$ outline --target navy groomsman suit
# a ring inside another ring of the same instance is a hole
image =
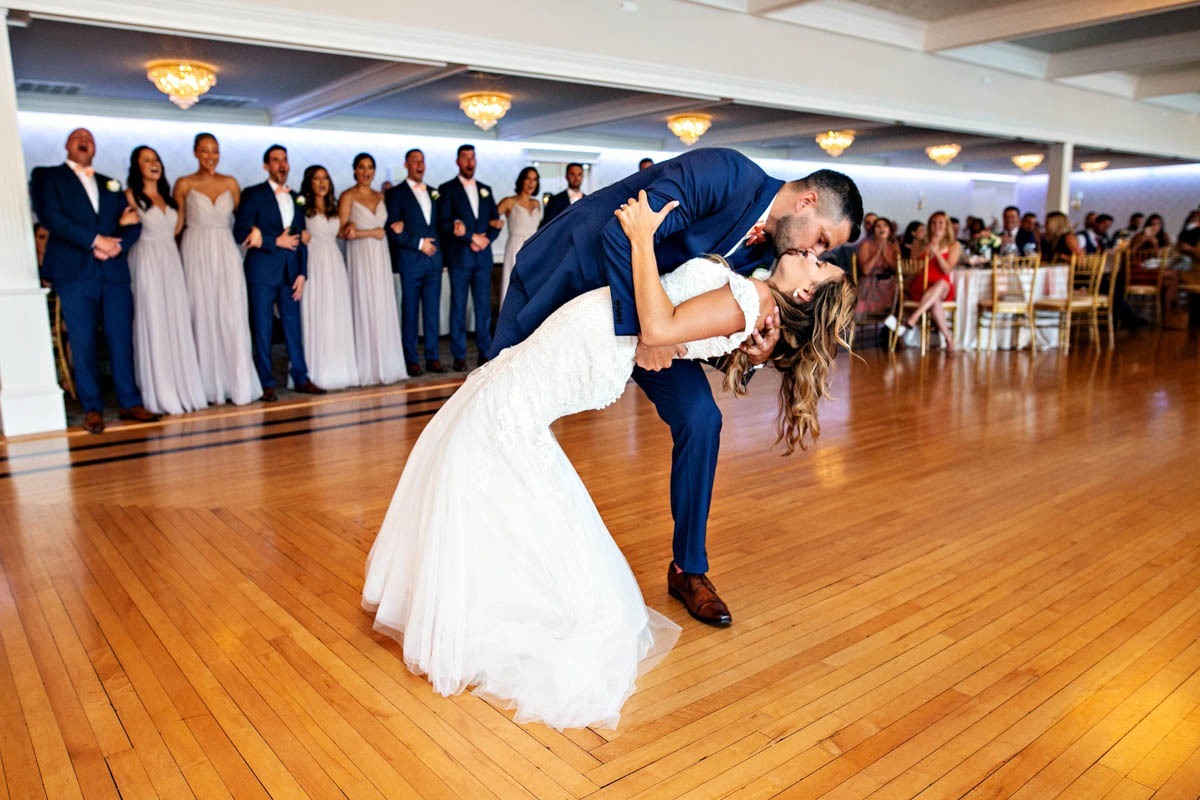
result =
[[[773,258],[768,244],[740,245],[754,225],[765,216],[783,183],[765,174],[758,166],[734,150],[702,148],[640,171],[569,206],[529,239],[519,251],[496,331],[493,353],[524,340],[555,310],[577,295],[607,285],[611,288],[615,334],[638,334],[629,242],[613,211],[644,188],[655,209],[677,199],[681,205],[669,214],[655,234],[655,251],[660,272],[669,272],[692,257],[708,253],[728,254],[732,269],[745,275]],[[707,573],[706,529],[720,440],[721,416],[700,362],[677,358],[670,368],[656,372],[635,368],[633,376],[670,427],[674,441],[671,483],[671,503],[675,526],[673,545],[675,563],[686,573]]]
[[[40,224],[50,231],[40,275],[52,284],[59,297],[70,338],[76,387],[85,412],[103,412],[103,402],[97,356],[97,325],[104,329],[118,401],[122,409],[140,409],[143,403],[135,378],[132,338],[133,304],[127,253],[141,233],[141,224],[120,226],[119,221],[127,204],[119,183],[102,174],[92,173],[99,196],[96,207],[72,165],[65,163],[59,166],[34,168],[31,178],[31,198]],[[99,260],[92,249],[97,236],[119,237],[122,249],[117,256]]]
[[[450,341],[451,353],[456,363],[466,361],[466,327],[465,322],[467,294],[469,290],[474,304],[476,342],[482,361],[491,350],[491,304],[493,257],[490,243],[499,235],[499,229],[489,223],[499,218],[495,199],[490,187],[481,182],[475,181],[478,197],[478,214],[472,207],[462,180],[457,176],[439,187],[438,214],[438,228],[441,235],[451,286]],[[476,253],[470,249],[472,234],[483,234],[489,239],[489,245]],[[454,236],[454,221],[463,221],[466,230],[463,236]]]
[[[404,354],[410,373],[419,362],[417,346],[419,319],[424,329],[424,349],[427,368],[433,368],[432,363],[438,360],[443,259],[440,245],[431,256],[420,250],[423,239],[439,240],[438,223],[439,191],[422,184],[417,184],[417,191],[425,193],[431,209],[427,217],[408,179],[387,190],[384,201],[387,212],[386,230],[394,272],[400,275],[402,296],[401,325]],[[397,235],[390,226],[398,221],[403,223],[403,231]]]
[[[298,276],[307,276],[307,248],[302,242],[293,251],[276,245],[276,240],[286,229],[299,236],[304,231],[306,219],[303,206],[297,193],[286,189],[293,211],[291,223],[285,227],[274,186],[269,181],[246,188],[242,193],[234,224],[234,238],[242,243],[256,226],[261,232],[262,246],[246,251],[244,266],[247,283],[254,361],[264,390],[276,386],[271,369],[271,339],[275,306],[278,306],[290,363],[290,374],[296,388],[308,384],[309,380],[303,345],[299,302],[293,298],[293,284]]]

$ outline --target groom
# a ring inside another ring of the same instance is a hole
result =
[[[299,303],[303,294],[306,280],[307,252],[301,238],[305,228],[304,199],[286,185],[289,169],[286,147],[276,144],[264,151],[263,166],[269,177],[267,181],[247,188],[242,194],[234,225],[234,238],[240,242],[249,240],[244,265],[247,282],[254,362],[263,388],[262,401],[271,403],[277,399],[271,361],[271,342],[275,307],[278,307],[290,363],[290,372],[295,390],[306,394],[325,394],[309,379],[303,346]]]
[[[640,171],[575,203],[529,239],[519,252],[495,334],[492,355],[526,338],[557,308],[581,293],[606,285],[611,288],[615,334],[638,334],[629,242],[614,215],[615,208],[644,189],[655,209],[674,199],[681,205],[665,218],[655,237],[659,270],[667,273],[694,256],[709,253],[725,256],[735,271],[747,275],[786,249],[812,249],[818,253],[856,238],[863,215],[860,191],[849,177],[826,169],[787,183],[769,176],[747,158],[729,149],[699,149]],[[733,617],[707,577],[706,530],[720,439],[721,417],[700,362],[673,359],[687,352],[682,346],[655,348],[638,345],[633,376],[672,431],[671,507],[675,525],[672,563],[668,570],[668,592],[682,602],[695,619],[718,626],[730,625]],[[754,364],[765,363],[780,334],[770,319],[763,334],[745,347]]]

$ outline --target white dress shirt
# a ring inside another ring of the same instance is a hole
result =
[[[282,222],[285,229],[289,229],[294,219],[295,209],[295,203],[289,190],[277,184],[274,181],[268,180],[269,185],[275,194],[275,198],[279,209]],[[280,191],[281,187],[285,190]]]
[[[68,159],[67,163],[80,181],[88,196],[94,211],[98,214],[99,208],[99,194],[98,185],[94,173],[88,174],[87,169],[76,163]]]
[[[432,210],[431,199],[427,188],[424,183],[418,183],[410,179],[405,179],[413,193],[421,209],[427,225],[432,224]]]
[[[770,206],[769,206],[758,219],[756,222],[736,244],[725,255],[726,260],[744,246],[746,241],[752,234],[755,227],[764,226],[770,211]]]
[[[568,188],[566,191],[568,196],[569,204],[573,204],[583,198],[584,194],[581,191]]]
[[[478,220],[479,214],[479,196],[477,184],[475,179],[466,179],[460,175],[459,179],[466,192],[471,207],[474,215]]]

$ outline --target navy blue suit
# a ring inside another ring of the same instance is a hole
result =
[[[724,255],[737,246],[769,207],[783,183],[734,150],[702,148],[640,171],[573,204],[528,240],[519,252],[496,331],[494,353],[523,340],[555,310],[579,294],[606,285],[611,287],[615,333],[625,335],[638,333],[629,242],[613,213],[623,202],[645,188],[653,208],[660,208],[669,200],[679,200],[681,205],[668,215],[654,237],[659,270],[666,273],[692,257],[708,253]],[[675,527],[673,546],[676,563],[686,572],[707,572],[706,528],[720,439],[721,417],[700,363],[677,359],[670,368],[656,373],[635,368],[633,376],[673,431],[671,501]],[[734,270],[746,275],[773,257],[766,244],[741,248],[729,259]]]
[[[477,181],[479,215],[473,212],[465,189],[457,176],[438,187],[440,195],[437,205],[438,228],[441,235],[445,263],[449,271],[451,288],[450,337],[451,355],[457,360],[466,358],[466,336],[465,313],[468,290],[473,298],[476,328],[476,342],[481,358],[491,352],[491,302],[493,259],[491,246],[475,253],[469,248],[472,234],[484,233],[491,243],[498,236],[499,230],[488,223],[499,218],[495,198],[489,186]],[[464,236],[456,237],[453,233],[454,220],[462,220],[466,229]]]
[[[301,243],[294,251],[278,247],[275,239],[285,231],[274,191],[268,181],[247,188],[242,193],[234,224],[234,238],[242,243],[256,226],[262,234],[262,247],[247,250],[244,266],[247,283],[254,361],[263,388],[273,388],[275,384],[271,369],[271,340],[274,306],[278,306],[290,363],[290,373],[295,387],[309,381],[303,345],[299,302],[292,298],[292,284],[299,275],[306,276],[307,260],[306,246]],[[288,229],[299,236],[305,229],[304,207],[297,202],[298,193],[290,192],[294,208],[293,219]]]
[[[132,340],[133,305],[126,253],[140,235],[141,224],[120,227],[119,220],[128,203],[120,188],[110,189],[110,178],[95,172],[99,198],[98,211],[93,208],[83,184],[66,163],[58,166],[34,168],[31,179],[31,197],[39,222],[50,231],[40,275],[51,283],[58,294],[71,341],[76,386],[85,411],[102,411],[103,405],[96,349],[96,326],[102,323],[109,351],[113,376],[120,407],[126,409],[141,406],[143,401],[135,380]],[[115,258],[97,261],[91,248],[97,234],[121,239],[122,252]]]
[[[412,189],[406,179],[386,191],[384,200],[387,213],[386,231],[394,272],[400,275],[402,297],[401,322],[402,341],[406,363],[419,364],[417,345],[419,318],[423,322],[425,359],[430,362],[438,359],[440,318],[439,320],[443,262],[437,227],[438,219],[438,199],[434,197],[436,190],[425,187],[430,196],[431,214],[428,223]],[[427,256],[419,250],[424,238],[432,238],[437,248],[432,256]],[[391,224],[402,221],[405,227],[400,234],[393,233]]]
[[[546,204],[542,219],[539,225],[539,229],[546,226],[551,220],[572,205],[569,198],[568,192],[565,190],[562,192],[552,195]]]

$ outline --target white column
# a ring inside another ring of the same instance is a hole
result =
[[[7,9],[0,8],[0,152],[5,154],[0,160],[0,186],[6,187],[0,194],[0,252],[0,430],[8,436],[64,429],[66,424],[62,390],[57,383],[45,290],[41,288],[37,270],[26,173],[18,128],[15,83],[8,37]]]
[[[1046,160],[1049,177],[1047,189],[1046,212],[1059,211],[1070,215],[1070,177],[1073,166],[1073,142],[1068,142],[1051,144],[1048,151],[1048,156]]]

